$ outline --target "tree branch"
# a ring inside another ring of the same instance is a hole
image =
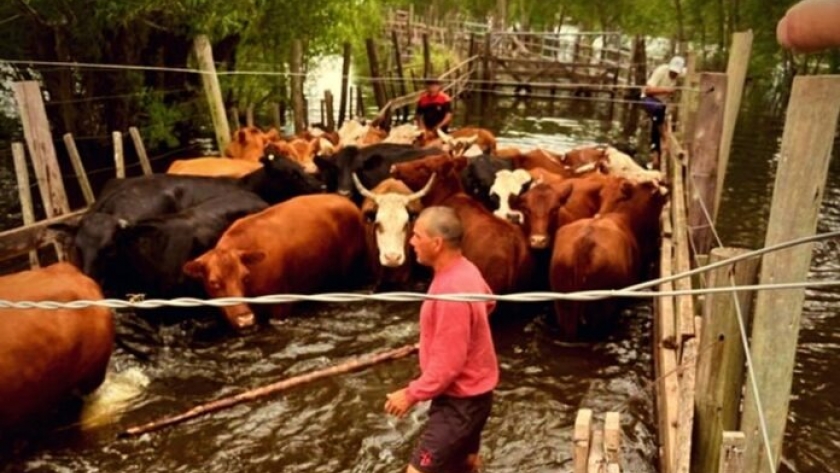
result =
[[[24,9],[26,13],[33,17],[40,23],[47,26],[52,26],[25,0],[16,0],[19,5]]]

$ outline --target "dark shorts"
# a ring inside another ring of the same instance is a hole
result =
[[[463,472],[467,456],[479,453],[482,431],[491,412],[493,401],[493,391],[481,395],[465,398],[458,398],[443,396],[433,399],[429,411],[429,419],[411,459],[411,465],[420,472],[429,473]]]
[[[650,116],[653,122],[657,124],[660,124],[664,122],[666,106],[667,105],[657,98],[651,97],[647,97],[643,99],[643,107]]]

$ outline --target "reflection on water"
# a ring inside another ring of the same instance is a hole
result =
[[[352,356],[416,341],[418,304],[363,303],[359,304],[301,306],[297,315],[248,335],[233,335],[196,323],[173,324],[148,331],[135,315],[125,312],[118,317],[120,337],[148,353],[140,358],[118,347],[111,368],[120,373],[139,371],[148,382],[133,385],[140,393],[112,424],[83,431],[68,428],[0,452],[2,471],[242,472],[401,472],[425,420],[425,407],[418,408],[406,419],[396,420],[383,414],[384,395],[418,374],[416,356],[384,364],[364,371],[326,379],[137,438],[116,438],[120,429],[181,411],[207,401],[345,360]],[[621,410],[626,472],[655,472],[656,445],[651,388],[651,316],[649,304],[641,303],[625,313],[607,342],[588,344],[559,343],[546,319],[546,306],[493,328],[503,374],[482,449],[489,472],[571,471],[571,429],[577,409],[590,406],[598,415],[610,410]],[[808,291],[798,357],[785,455],[792,472],[812,473],[832,471],[840,456],[840,384],[831,371],[831,362],[840,355],[837,314],[840,298],[838,290]],[[778,120],[747,112],[737,131],[720,219],[722,235],[727,245],[761,246],[781,128]],[[540,145],[560,150],[585,142],[621,139],[620,127],[606,119],[604,107],[559,102],[553,106],[520,103],[517,107],[491,106],[474,120],[499,131],[499,143],[525,147]],[[821,216],[820,231],[840,229],[840,170],[835,159]],[[815,245],[812,279],[837,279],[837,241]]]

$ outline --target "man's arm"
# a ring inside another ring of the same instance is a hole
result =
[[[451,102],[447,102],[443,105],[443,109],[446,113],[444,117],[440,123],[435,128],[441,128],[447,126],[451,121],[453,116],[452,111]]]
[[[437,319],[435,326],[435,332],[431,335],[432,343],[428,352],[430,358],[422,375],[408,385],[408,397],[413,401],[423,401],[431,399],[439,395],[445,391],[462,370],[467,360],[467,355],[470,342],[471,322],[471,308],[469,303],[463,302],[435,301],[434,315]]]

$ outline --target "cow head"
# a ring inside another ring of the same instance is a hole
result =
[[[539,250],[545,249],[550,247],[552,237],[558,226],[558,214],[570,196],[573,189],[571,183],[566,182],[558,185],[552,185],[545,183],[540,183],[533,186],[525,193],[517,198],[514,205],[521,212],[523,228],[528,237],[531,248]]]
[[[523,218],[522,214],[517,211],[511,210],[510,205],[511,198],[518,196],[532,180],[531,175],[526,171],[521,169],[517,169],[512,171],[506,170],[501,170],[496,173],[494,182],[489,191],[492,200],[498,203],[499,207],[493,212],[498,218],[511,220],[514,223],[521,224]]]
[[[324,192],[326,188],[325,184],[312,174],[306,173],[301,165],[287,157],[269,152],[260,159],[263,168],[243,177],[240,182],[245,183],[245,187],[255,192],[267,202],[271,204],[280,202],[296,196]]]
[[[253,161],[258,161],[263,154],[263,150],[268,143],[279,139],[279,134],[275,128],[267,133],[262,132],[258,127],[242,127],[233,134],[232,139],[224,151],[224,155],[231,158],[248,160]]]
[[[113,254],[115,236],[122,226],[128,225],[126,221],[110,214],[95,212],[87,212],[78,224],[62,223],[49,225],[48,229],[57,233],[66,241],[72,241],[72,245],[65,245],[74,247],[74,254],[70,256],[84,274],[101,283],[103,265]]]
[[[623,214],[635,226],[640,227],[654,221],[658,221],[661,211],[667,200],[668,189],[660,183],[651,181],[635,182],[624,179],[618,179],[604,186],[601,191],[601,200],[602,204],[599,210],[599,214],[618,213]]]
[[[434,173],[422,189],[412,193],[409,188],[399,181],[392,179],[384,181],[373,191],[366,189],[354,172],[353,177],[354,184],[361,195],[368,199],[362,206],[362,211],[368,224],[374,228],[377,247],[379,251],[380,265],[388,267],[399,267],[406,261],[405,248],[411,233],[410,227],[422,208],[419,200],[427,194],[431,188],[435,178]]]
[[[392,128],[387,137],[383,141],[383,143],[407,144],[411,145],[416,144],[424,133],[423,131],[413,124],[404,124],[399,126]]]
[[[249,294],[251,286],[251,268],[263,261],[266,255],[263,251],[252,251],[221,249],[215,248],[205,253],[198,258],[184,264],[183,271],[187,276],[200,280],[203,284],[208,295],[213,298],[234,297],[245,297]],[[221,307],[225,317],[232,327],[241,329],[254,325],[255,317],[250,307],[246,303]]]

